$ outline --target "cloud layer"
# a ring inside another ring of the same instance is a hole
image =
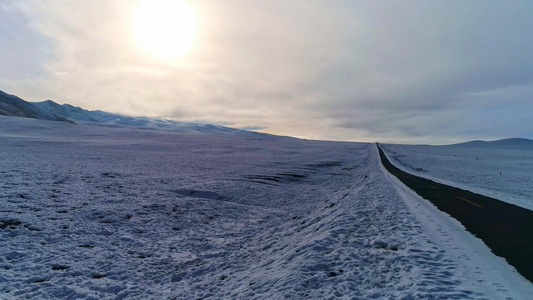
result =
[[[528,1],[489,2],[485,1],[325,1],[189,1],[199,15],[199,35],[191,54],[171,61],[162,61],[148,55],[136,43],[132,20],[138,1],[101,0],[87,1],[38,0],[8,1],[0,5],[0,48],[11,59],[0,65],[0,84],[5,91],[33,100],[48,98],[89,108],[138,115],[155,115],[180,119],[228,123],[238,127],[252,126],[266,132],[318,139],[444,143],[474,138],[533,137],[533,119],[527,113],[533,111],[533,41],[531,37],[533,4]]]

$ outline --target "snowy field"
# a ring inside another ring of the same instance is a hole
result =
[[[416,175],[492,197],[509,203],[533,210],[533,147],[529,144],[513,145],[512,141],[497,143],[483,143],[471,145],[436,146],[420,145],[397,145],[389,144],[383,145],[387,155],[396,166],[406,171]]]
[[[306,141],[280,137],[233,134],[189,133],[73,124],[0,116],[0,299],[403,299],[525,299],[533,293],[533,287],[502,260],[494,256],[475,238],[464,232],[461,226],[412,194],[384,172],[374,144]]]

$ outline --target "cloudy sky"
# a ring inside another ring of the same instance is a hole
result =
[[[0,89],[30,101],[53,100],[87,108],[133,115],[159,116],[184,121],[204,121],[242,128],[260,128],[264,132],[315,139],[412,143],[444,143],[476,139],[494,139],[508,137],[533,137],[533,1],[334,1],[294,0],[290,1],[202,0],[184,2],[166,0],[1,0],[0,5]]]

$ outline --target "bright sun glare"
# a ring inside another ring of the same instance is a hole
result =
[[[184,1],[180,0],[143,0],[138,7],[136,17],[136,34],[138,41],[143,49],[150,54],[164,60],[171,59],[181,56],[189,52],[193,45],[197,31],[197,21],[195,13],[191,6]]]

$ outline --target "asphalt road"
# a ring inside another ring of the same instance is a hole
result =
[[[505,258],[507,262],[516,268],[518,272],[533,283],[533,211],[526,209],[491,198],[450,186],[442,184],[407,173],[393,166],[384,154],[380,146],[378,145],[379,152],[383,165],[389,172],[422,197],[430,201],[439,209],[447,213],[462,223],[468,231],[480,239],[498,256]]]

